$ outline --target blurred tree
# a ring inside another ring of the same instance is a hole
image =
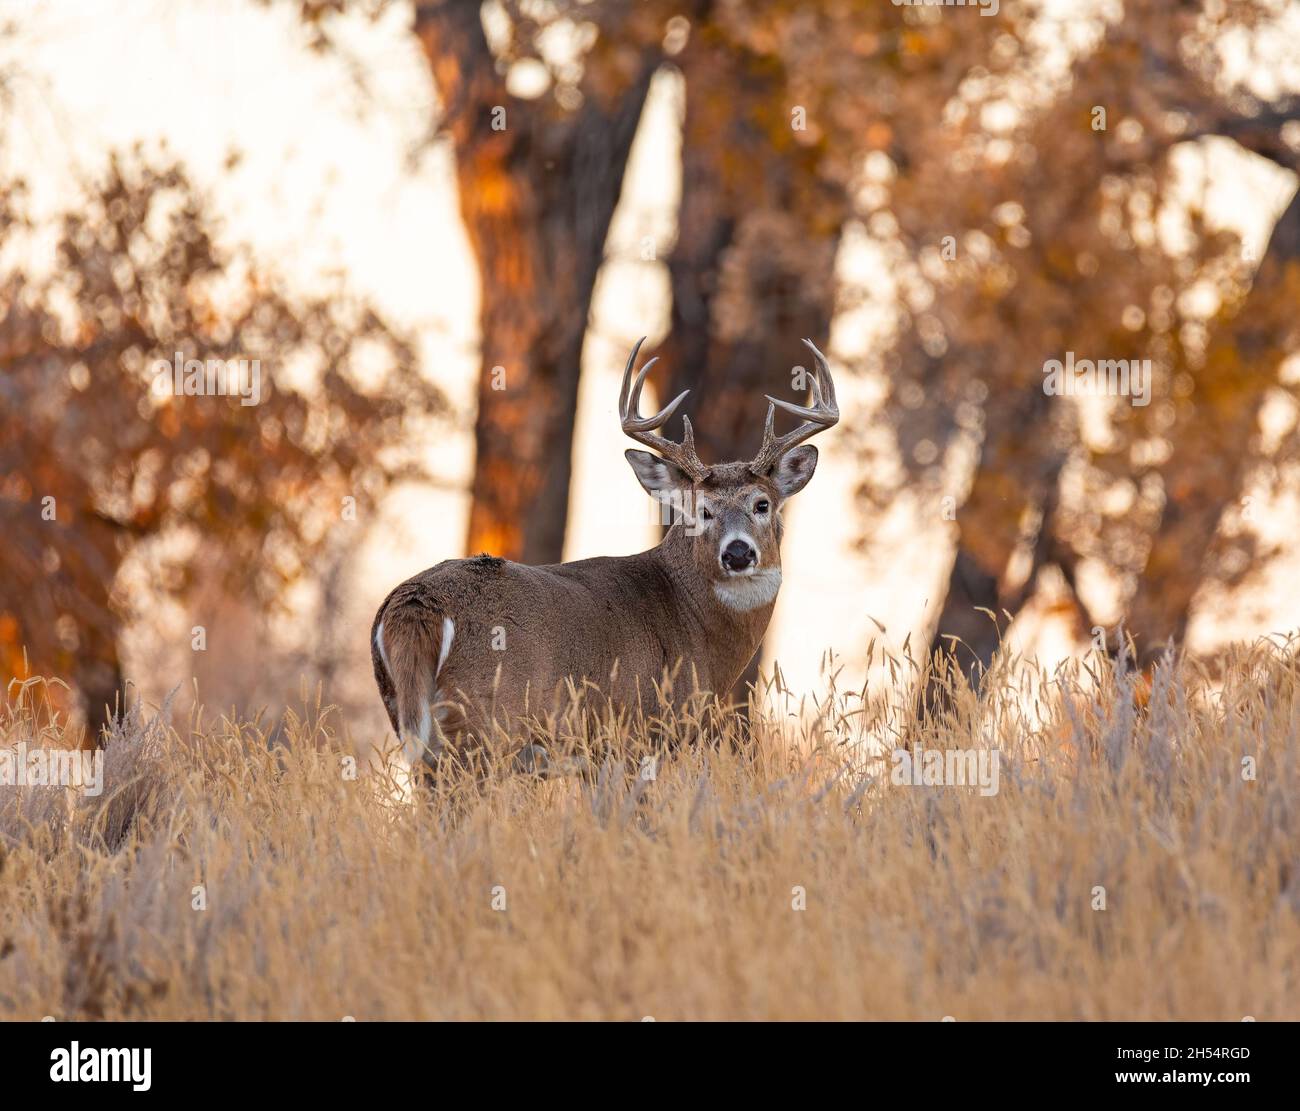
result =
[[[714,24],[699,23],[677,60],[686,83],[682,152],[682,190],[676,243],[668,263],[673,297],[670,332],[664,351],[668,380],[664,397],[691,389],[690,408],[703,415],[695,422],[697,442],[705,460],[721,461],[752,456],[761,437],[765,393],[789,390],[783,356],[803,359],[799,338],[808,336],[824,346],[834,306],[834,262],[847,205],[845,182],[827,177],[827,134],[814,123],[811,131],[798,116],[797,92],[779,54],[758,52]]]
[[[1176,401],[1174,423],[1169,430],[1170,456],[1161,468],[1162,513],[1125,614],[1125,628],[1134,638],[1141,660],[1150,660],[1167,646],[1182,644],[1194,597],[1210,583],[1235,586],[1256,568],[1261,555],[1251,531],[1239,528],[1246,480],[1261,463],[1277,469],[1285,456],[1295,457],[1294,437],[1266,457],[1261,450],[1260,414],[1271,391],[1283,384],[1277,375],[1285,359],[1300,347],[1296,305],[1300,305],[1300,195],[1298,191],[1270,235],[1268,248],[1248,289],[1222,308],[1190,391]],[[1228,535],[1218,534],[1231,510],[1238,519]]]
[[[693,389],[692,405],[710,414],[698,423],[702,450],[715,458],[738,457],[757,439],[762,413],[754,413],[754,397],[772,388],[771,357],[807,334],[824,342],[835,300],[834,260],[861,152],[889,140],[890,127],[928,119],[936,89],[951,89],[985,51],[994,29],[973,10],[959,30],[921,9],[830,7],[824,10],[787,0],[745,6],[708,0],[560,2],[546,5],[419,2],[415,22],[443,103],[441,126],[455,147],[463,217],[480,264],[483,339],[476,438],[477,457],[468,545],[536,563],[559,558],[565,529],[578,369],[594,279],[648,84],[672,40],[687,88],[680,234],[669,264],[674,297],[672,329],[665,348],[669,390]],[[336,0],[299,0],[315,41],[329,43],[330,16],[347,7]],[[511,95],[509,81],[526,72],[535,82],[529,96]],[[377,15],[384,0],[373,0],[363,9]]]
[[[781,357],[807,359],[797,338],[808,336],[824,348],[834,306],[834,261],[848,202],[843,181],[828,180],[826,132],[800,118],[796,89],[780,55],[771,49],[763,53],[732,33],[736,28],[711,24],[698,16],[677,62],[686,84],[682,148],[682,184],[677,240],[668,263],[672,290],[671,330],[663,349],[668,377],[665,398],[689,389],[699,449],[707,462],[752,457],[761,437],[765,393],[787,392]],[[758,655],[738,684],[740,692],[758,679]]]
[[[1131,587],[1160,515],[1160,490],[1199,449],[1168,456],[1161,450],[1174,406],[1200,357],[1197,317],[1185,294],[1200,287],[1231,303],[1245,278],[1237,236],[1208,228],[1203,214],[1180,195],[1173,146],[1210,132],[1204,121],[1226,118],[1222,90],[1214,87],[1215,41],[1260,15],[1259,5],[1229,4],[1212,20],[1193,9],[1135,0],[1116,23],[1098,24],[1095,45],[1079,52],[1065,81],[1053,80],[1031,35],[994,39],[988,65],[973,69],[935,131],[905,129],[890,153],[887,196],[876,207],[897,223],[899,242],[916,261],[901,283],[906,313],[889,361],[892,414],[906,481],[935,515],[955,522],[956,550],[932,642],[933,651],[964,645],[957,657],[972,680],[989,664],[1002,632],[1033,593],[1040,571],[1055,564],[1072,587],[1080,558],[1093,557]],[[1081,358],[1153,358],[1152,406],[1102,400],[1101,405],[1044,395],[1043,366],[1071,349]],[[1181,595],[1201,570],[1185,554],[1158,574]],[[1222,359],[1209,368],[1195,405],[1203,409],[1226,370]],[[1182,241],[1162,233],[1157,220],[1175,215],[1185,226]],[[1092,623],[1076,591],[1066,609]]]
[[[824,347],[837,306],[836,258],[865,153],[891,141],[894,126],[924,126],[936,93],[950,94],[986,43],[986,20],[975,35],[964,35],[948,24],[892,6],[869,9],[835,6],[818,9],[785,0],[755,5],[700,3],[682,8],[690,20],[689,41],[676,60],[686,86],[682,149],[682,191],[677,242],[669,261],[673,297],[672,328],[663,350],[668,378],[663,397],[691,388],[697,440],[706,459],[745,458],[758,444],[764,411],[761,395],[797,386],[794,360],[807,358],[798,340],[805,335]],[[757,678],[757,659],[741,683]]]
[[[484,346],[472,544],[534,559],[558,558],[565,516],[577,367],[591,286],[618,185],[614,171],[577,256],[591,263],[538,298],[538,276],[555,277],[538,257],[572,240],[573,222],[541,217],[573,194],[575,134],[595,135],[595,165],[620,171],[637,114],[664,35],[686,41],[678,60],[686,85],[680,234],[669,263],[674,300],[665,394],[691,387],[705,457],[742,456],[757,430],[752,401],[772,380],[762,362],[800,333],[822,336],[837,298],[832,263],[842,231],[855,216],[884,254],[896,289],[865,297],[896,296],[900,319],[892,347],[868,364],[885,375],[899,469],[876,457],[863,500],[879,508],[905,488],[952,525],[956,547],[931,646],[965,643],[962,664],[974,678],[1049,567],[1064,575],[1072,618],[1095,620],[1075,588],[1080,563],[1092,560],[1113,576],[1149,644],[1183,629],[1190,600],[1206,575],[1260,563],[1248,536],[1211,562],[1177,557],[1191,545],[1204,552],[1247,474],[1246,455],[1217,470],[1211,461],[1256,426],[1260,403],[1277,376],[1229,355],[1229,321],[1278,317],[1238,314],[1250,276],[1235,235],[1213,229],[1181,192],[1174,148],[1215,133],[1278,160],[1288,116],[1276,105],[1247,110],[1225,82],[1224,40],[1266,33],[1282,12],[1271,0],[1228,0],[1212,7],[1141,0],[1073,19],[1068,44],[1043,11],[1005,7],[991,20],[978,10],[896,5],[688,2],[634,5],[556,2],[492,4],[486,30],[480,5],[417,4],[417,19],[460,161],[462,207],[483,266]],[[1154,404],[1136,408],[1047,397],[1042,366],[1066,351],[1155,360]],[[523,391],[515,391],[508,357],[542,335],[564,336],[569,356],[530,356]],[[522,64],[546,73],[541,92],[522,103],[507,99],[505,80]],[[587,51],[558,65],[544,41],[560,27]],[[1285,299],[1289,279],[1269,263],[1256,280],[1257,296]],[[1189,296],[1208,287],[1223,305],[1212,333]],[[1275,328],[1263,342],[1274,370],[1289,342]],[[1185,242],[1173,242],[1157,226],[1171,215],[1183,224]],[[524,125],[492,131],[494,109]],[[505,391],[491,391],[495,365],[503,368]],[[537,160],[556,142],[564,157]]]
[[[454,150],[461,213],[479,268],[481,350],[472,499],[465,549],[533,563],[559,562],[566,530],[580,367],[592,293],[631,147],[652,78],[660,63],[666,21],[676,7],[670,0],[550,0],[544,6],[524,0],[416,0],[413,22],[442,104],[438,131],[448,136]],[[377,20],[395,0],[287,0],[298,9],[311,46],[343,52],[337,16],[353,13]]]
[[[1042,370],[1045,361],[1076,349],[1081,357],[1136,357],[1143,348],[1125,311],[1150,300],[1152,288],[1174,278],[1175,259],[1133,228],[1163,197],[1168,181],[1152,182],[1140,208],[1126,213],[1102,185],[1120,175],[1140,173],[1175,141],[1163,130],[1129,129],[1113,142],[1108,131],[1135,117],[1134,106],[1114,96],[1116,77],[1129,63],[1122,43],[1083,56],[1064,93],[1036,106],[1017,82],[1015,69],[1036,59],[1004,51],[1006,82],[971,88],[949,136],[964,172],[948,174],[929,159],[913,158],[893,190],[893,211],[922,259],[922,276],[934,292],[928,297],[914,286],[892,383],[905,472],[921,480],[924,501],[937,518],[955,521],[956,548],[931,642],[931,651],[953,650],[970,679],[987,667],[1010,621],[1032,596],[1040,570],[1055,563],[1073,582],[1075,559],[1055,542],[1062,469],[1081,439],[1076,404],[1046,395]],[[1020,124],[989,129],[998,108],[1012,108]],[[1093,129],[1093,105],[1105,108],[1107,131]],[[962,473],[967,451],[975,457],[969,477]]]
[[[1147,298],[1134,298],[1119,311],[1139,349],[1155,359],[1154,404],[1144,409],[1118,404],[1111,413],[1110,444],[1087,451],[1081,460],[1082,492],[1071,512],[1058,516],[1050,546],[1069,560],[1088,555],[1108,567],[1122,599],[1107,639],[1112,651],[1120,647],[1119,622],[1135,642],[1140,663],[1150,663],[1169,645],[1182,645],[1195,598],[1209,585],[1236,587],[1261,570],[1275,553],[1241,517],[1242,496],[1252,475],[1277,471],[1296,458],[1296,427],[1265,452],[1259,421],[1268,396],[1296,398],[1295,385],[1279,375],[1286,356],[1296,350],[1297,206],[1294,197],[1274,228],[1258,266],[1235,234],[1209,230],[1201,203],[1179,195],[1177,166],[1167,155],[1140,163],[1126,183],[1103,182],[1110,201],[1102,219],[1125,222],[1135,243],[1152,238],[1155,220],[1182,211],[1193,245],[1185,251],[1166,245],[1168,276],[1150,284]],[[1234,37],[1252,51],[1268,40],[1277,9],[1257,0],[1237,0],[1210,18],[1153,3],[1132,4],[1120,29],[1112,33],[1151,76],[1132,117],[1146,135],[1163,136],[1156,149],[1178,141],[1222,137],[1291,171],[1299,164],[1297,137],[1283,138],[1300,117],[1300,101],[1288,96],[1266,105],[1227,80],[1221,43]],[[1216,307],[1208,317],[1197,304],[1208,290]],[[1079,609],[1093,628],[1103,625],[1080,600]],[[1154,179],[1165,202],[1148,201]]]
[[[480,268],[481,365],[475,435],[476,457],[467,548],[533,563],[559,562],[566,530],[579,373],[593,287],[603,257],[607,229],[620,195],[626,162],[653,75],[660,61],[663,27],[655,6],[620,2],[552,4],[548,18],[538,18],[535,5],[511,2],[495,5],[504,12],[509,33],[497,51],[490,46],[479,5],[461,1],[416,4],[416,29],[426,52],[443,105],[442,125],[455,147],[461,211]],[[528,98],[509,92],[507,72],[523,63],[546,75],[546,91]],[[572,60],[548,63],[543,36],[562,24],[580,49]]]
[[[180,168],[152,169],[139,158],[114,161],[86,204],[63,217],[52,265],[11,270],[0,285],[0,499],[7,533],[0,551],[0,661],[6,678],[34,672],[66,677],[79,689],[93,736],[122,689],[117,636],[130,600],[115,588],[119,569],[137,543],[166,536],[162,589],[183,594],[201,557],[221,565],[230,588],[267,606],[283,600],[342,529],[351,528],[395,478],[422,472],[400,449],[408,423],[443,411],[441,395],[417,372],[412,349],[364,304],[339,294],[312,300],[291,299],[246,251],[217,246],[202,201]],[[154,362],[178,360],[259,360],[257,396],[176,395],[173,372],[159,374]],[[6,245],[38,251],[42,241],[25,216],[20,186],[0,190],[0,236]]]
[[[1235,291],[1215,315],[1208,344],[1185,379],[1189,388],[1175,393],[1167,459],[1161,466],[1161,514],[1124,617],[1125,630],[1133,637],[1141,661],[1148,662],[1168,646],[1182,645],[1196,595],[1210,583],[1234,587],[1259,567],[1262,556],[1254,533],[1241,520],[1247,480],[1261,466],[1275,473],[1297,457],[1295,429],[1279,446],[1264,450],[1259,419],[1269,394],[1280,389],[1296,398],[1296,389],[1279,374],[1287,357],[1300,349],[1300,197],[1297,191],[1279,218],[1248,288]],[[1228,116],[1211,126],[1280,165],[1300,173],[1300,158],[1280,141],[1283,125],[1300,121],[1300,101],[1256,115]],[[1253,126],[1267,116],[1276,121],[1263,129]],[[1226,535],[1220,531],[1229,516],[1234,518]]]

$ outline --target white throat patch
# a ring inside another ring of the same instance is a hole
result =
[[[733,610],[744,612],[769,604],[775,599],[782,581],[781,571],[777,569],[760,569],[748,574],[739,575],[714,583],[714,593],[724,605]]]

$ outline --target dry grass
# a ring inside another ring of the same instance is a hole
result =
[[[574,1019],[866,1018],[931,1019],[1300,1018],[1300,668],[1292,648],[1260,645],[1224,661],[1215,686],[1189,668],[1158,675],[1150,693],[1097,659],[1043,687],[1035,719],[1006,665],[980,700],[963,690],[944,720],[917,723],[906,705],[831,700],[814,722],[760,723],[753,747],[739,747],[730,719],[704,704],[659,725],[688,746],[659,762],[653,782],[637,775],[647,728],[607,723],[591,736],[609,745],[594,779],[449,776],[411,807],[392,806],[367,772],[348,779],[347,747],[323,710],[289,717],[271,739],[261,725],[223,721],[175,728],[136,709],[107,746],[107,790],[95,799],[56,789],[0,787],[0,1018],[311,1019],[569,1018]],[[892,785],[887,764],[866,757],[863,742],[964,748],[995,743],[1002,751],[1000,791]],[[0,717],[0,744],[58,734],[34,684],[13,692]],[[1242,757],[1257,760],[1257,780],[1242,779]],[[1107,909],[1092,910],[1096,886],[1105,887]],[[193,909],[195,885],[203,885],[207,909]]]

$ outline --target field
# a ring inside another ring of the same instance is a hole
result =
[[[980,698],[960,689],[941,713],[919,717],[904,697],[875,702],[829,695],[820,712],[756,722],[751,739],[707,699],[657,720],[592,724],[580,739],[590,774],[541,779],[497,770],[445,774],[410,805],[395,804],[329,708],[316,704],[268,725],[134,709],[106,747],[105,790],[97,798],[54,787],[0,787],[0,1018],[253,1019],[944,1019],[1300,1019],[1300,668],[1292,647],[1262,643],[1217,661],[1213,677],[1186,664],[1137,678],[1097,656],[1051,678],[1002,663]],[[896,748],[1000,750],[998,789],[893,783],[893,760],[871,755],[866,741],[887,752]],[[39,681],[12,688],[0,718],[0,744],[59,745],[63,731]],[[673,750],[647,761],[648,736],[673,739]]]

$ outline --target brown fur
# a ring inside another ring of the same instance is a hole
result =
[[[436,756],[447,743],[459,747],[471,735],[485,732],[488,716],[508,727],[523,718],[552,712],[567,680],[592,680],[619,709],[653,705],[653,684],[681,665],[674,697],[686,695],[693,687],[728,694],[759,647],[776,599],[739,611],[720,600],[714,586],[732,581],[717,556],[720,540],[739,529],[754,540],[761,572],[780,569],[781,502],[811,478],[817,451],[808,446],[790,454],[768,476],[754,476],[743,462],[717,465],[695,484],[671,464],[641,451],[627,455],[648,491],[679,493],[697,511],[706,507],[712,519],[677,520],[654,549],[627,557],[602,557],[545,566],[528,566],[485,555],[443,562],[404,582],[389,594],[375,617],[371,639],[375,676],[391,721],[412,760]],[[421,713],[433,706],[428,750],[415,738]],[[453,622],[454,636],[440,671],[446,618]],[[764,497],[770,506],[764,515],[754,509]]]

